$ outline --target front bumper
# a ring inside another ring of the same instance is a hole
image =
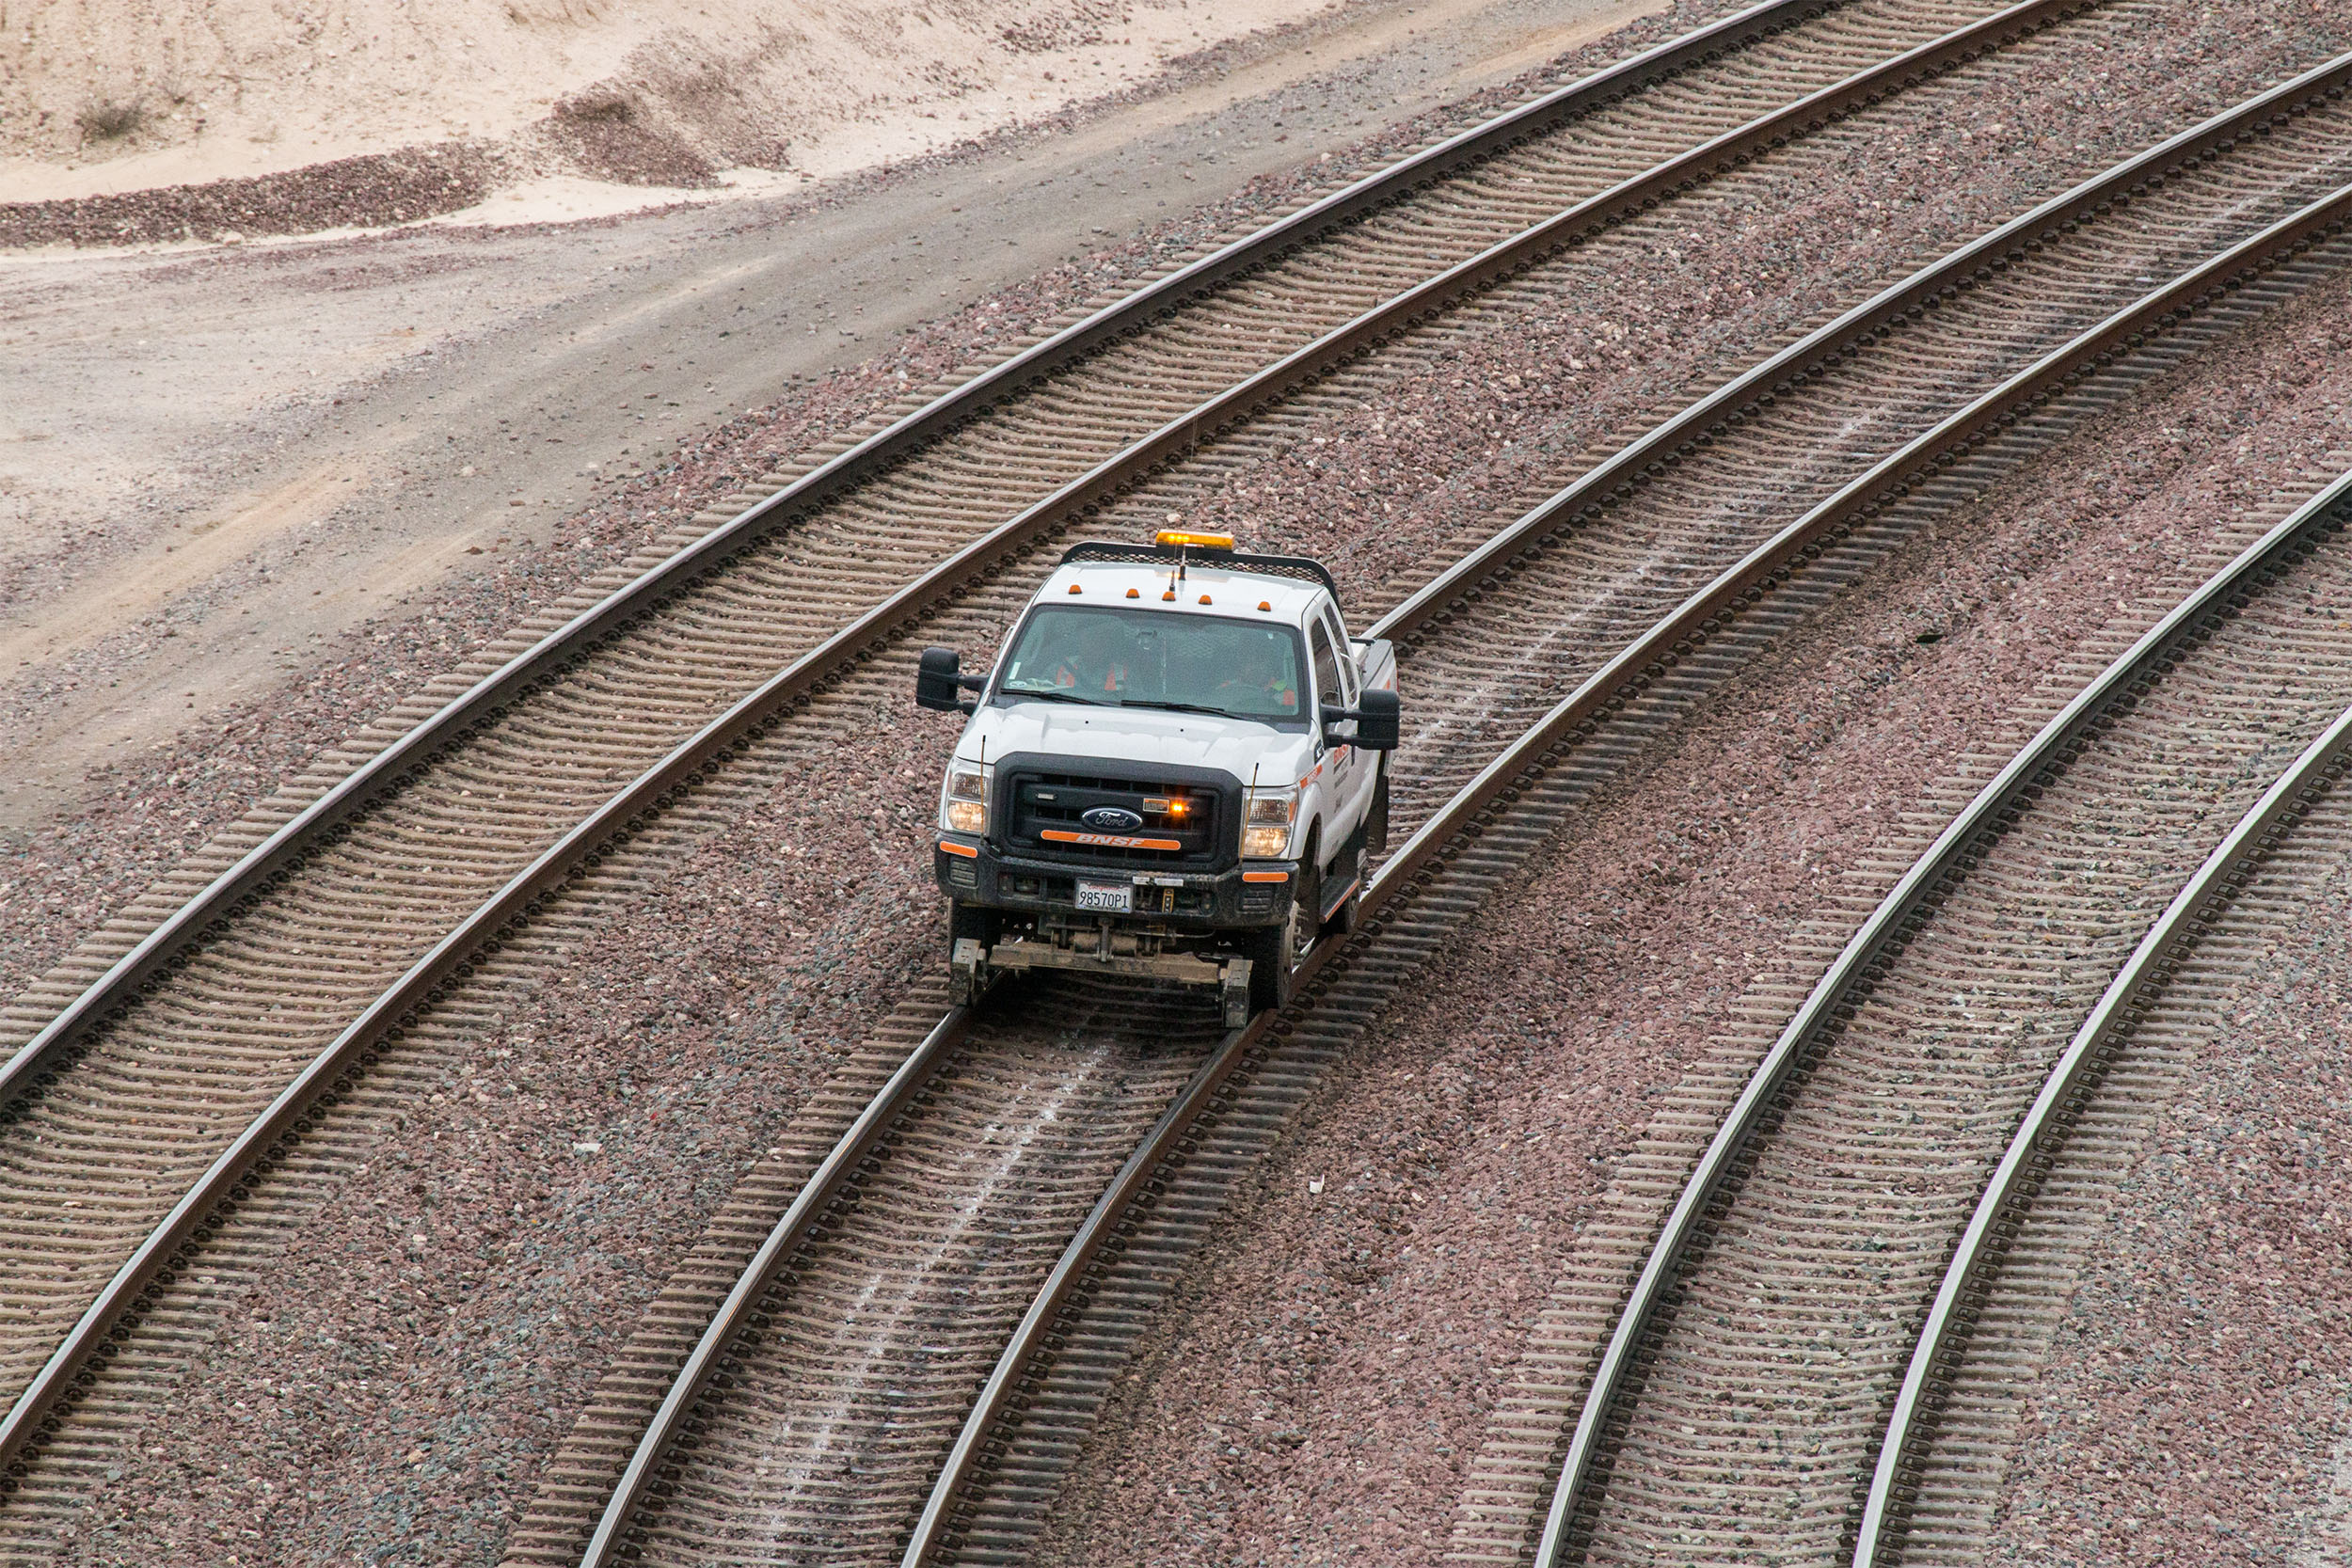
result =
[[[1073,864],[1068,862],[1000,854],[981,839],[943,833],[934,850],[934,877],[946,895],[964,905],[1019,914],[1054,914],[1128,925],[1146,924],[1175,934],[1264,927],[1288,921],[1296,879],[1295,862],[1248,862],[1218,871],[1153,870]],[[1077,907],[1078,882],[1129,885],[1132,911],[1107,914]]]

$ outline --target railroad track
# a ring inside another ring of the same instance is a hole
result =
[[[1538,1564],[1649,1560],[1663,1552],[1890,1562],[1916,1507],[1929,1405],[1941,1402],[1991,1273],[2122,1022],[2153,1006],[2183,948],[2227,907],[2213,895],[2247,871],[2342,763],[2341,710],[2352,700],[2352,634],[2308,608],[2352,594],[2351,486],[2339,481],[2201,588],[2069,703],[1936,839],[1852,937],[1765,1054],[1681,1189],[1593,1366],[1534,1559]],[[2250,802],[2252,813],[2211,857],[2204,852]],[[1927,1518],[1952,1549],[1948,1508]],[[2090,1017],[2070,1044],[2065,1021]]]
[[[1937,82],[2074,14],[2067,5],[2026,4],[1983,19],[1980,7],[1883,3],[1763,6],[1483,126],[1208,258],[961,386],[689,542],[603,599],[534,621],[477,684],[297,785],[6,1015],[25,1041],[0,1071],[0,1221],[15,1240],[0,1265],[0,1377],[19,1390],[0,1428],[0,1528],[45,1529],[103,1470],[114,1432],[203,1343],[212,1309],[183,1269],[199,1247],[215,1280],[250,1276],[258,1262],[221,1237],[236,1213],[262,1231],[313,1210],[377,1129],[406,1107],[505,995],[631,895],[631,883],[848,732],[879,657],[935,625],[985,628],[1018,601],[1012,578],[1088,515],[1124,494],[1178,495],[1256,434],[1306,417],[1305,388],[1368,386],[1412,370],[1434,341],[1479,329],[1457,307],[1525,300],[1546,259],[1597,245],[1649,207],[1692,198],[1783,142],[1799,149],[1878,98]],[[85,1408],[78,1437],[60,1401]]]
[[[2346,838],[2340,784],[2352,762],[2352,708],[2336,716],[2239,818],[2149,927],[2058,1056],[1978,1198],[1917,1334],[1879,1448],[1851,1557],[1856,1567],[1981,1557],[2017,1429],[2021,1388],[2042,1362],[2079,1261],[2138,1145],[2219,1024],[2217,1007],[2319,880],[2342,867]],[[2352,524],[2352,472],[2326,487],[2280,531],[2307,537]]]
[[[841,1278],[830,1272],[880,1191],[898,1225],[920,1201],[893,1186],[904,1167],[876,1150],[914,1142],[954,1096],[920,1100],[943,1066],[988,1059],[991,1024],[954,1014],[929,1031],[924,1055],[857,1110],[804,1117],[790,1165],[813,1170],[787,1208],[771,1196],[789,1185],[767,1170],[663,1297],[563,1451],[513,1548],[516,1560],[872,1560],[899,1548],[904,1562],[1017,1560],[1034,1537],[1126,1351],[1224,1199],[1352,1036],[1568,815],[1723,678],[1895,546],[2204,341],[2350,260],[2341,240],[2352,192],[2341,187],[2265,227],[2243,202],[2249,164],[2219,169],[2206,151],[2265,144],[2272,214],[2310,194],[2299,182],[2336,157],[2273,143],[2284,105],[2341,102],[2343,61],[2114,171],[1910,278],[1629,446],[1391,610],[1374,630],[1399,638],[1413,679],[1437,681],[1479,717],[1449,740],[1486,763],[1473,777],[1423,765],[1398,782],[1399,823],[1414,834],[1368,886],[1360,934],[1319,950],[1298,1003],[1214,1043],[1188,1036],[1184,1061],[1207,1052],[1148,1139],[1110,1176],[1107,1148],[1089,1156],[1103,1195],[1059,1253],[1035,1243],[988,1255],[989,1286],[1025,1276],[1040,1289],[1019,1318],[963,1294],[978,1275],[883,1278],[872,1266],[906,1235],[885,1232],[854,1247]],[[2190,209],[2232,212],[2234,236],[2151,291],[2139,268],[2180,261]],[[893,1336],[910,1321],[971,1330],[993,1309],[1005,1344],[994,1360]],[[888,1320],[891,1333],[840,1339],[821,1304],[852,1296]],[[2102,315],[2083,288],[2087,258],[2106,270],[2115,309]],[[810,1457],[805,1435],[821,1430],[843,1468],[829,1478]],[[898,1040],[926,1034],[918,1003],[892,1022]],[[1758,489],[1787,497],[1774,515],[1740,503]],[[879,1085],[895,1058],[883,1048],[859,1069]],[[741,1273],[713,1279],[719,1259],[750,1252]],[[2110,225],[2126,192],[2133,224]],[[1669,544],[1692,559],[1661,569]]]

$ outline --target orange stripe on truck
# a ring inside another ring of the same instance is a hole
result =
[[[1050,841],[1099,847],[1176,851],[1184,847],[1179,840],[1106,834],[1074,832],[1063,830],[1045,829],[1041,831],[1041,837]]]
[[[1245,871],[1243,875],[1243,881],[1248,883],[1280,882],[1287,881],[1290,874],[1286,871]]]
[[[977,847],[944,840],[939,842],[938,847],[943,851],[964,858],[977,858],[978,852]]]

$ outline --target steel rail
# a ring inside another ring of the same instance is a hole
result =
[[[0,1460],[13,1462],[73,1386],[90,1380],[84,1364],[123,1313],[211,1214],[227,1207],[260,1154],[290,1132],[336,1081],[359,1066],[369,1046],[399,1026],[405,1012],[435,999],[478,948],[490,943],[601,847],[766,724],[779,708],[829,685],[831,669],[866,655],[866,641],[896,629],[888,620],[987,546],[977,542],[789,667],[684,743],[566,834],[438,943],[326,1049],[223,1154],[118,1272],[0,1423]],[[1813,514],[1814,530],[1802,524],[1732,571],[1695,601],[1706,607],[1677,625],[1681,640],[1703,638],[1707,618],[1763,591],[1777,571],[1835,525],[1840,500],[1852,500],[1856,516],[1871,509],[1850,492]],[[1517,747],[1470,785],[1386,867],[1367,894],[1370,920],[1400,877],[1437,852],[1430,828],[1478,810],[1502,790]],[[1671,649],[1678,633],[1649,636],[1624,653],[1587,688],[1613,675],[1619,684]],[[1581,721],[1581,700],[1596,711],[1609,697],[1583,689],[1555,712],[1563,729]],[[2175,301],[2160,291],[2128,325],[2153,325],[2156,304],[2186,303],[2190,289],[2182,287]],[[2325,69],[2255,102],[2266,109],[2326,73]],[[1881,467],[1894,494],[1906,488],[1892,459]],[[2260,238],[2231,253],[2252,263],[2263,249]],[[2293,220],[2268,235],[2284,247]],[[2072,367],[2044,364],[2055,383]]]
[[[953,1508],[984,1457],[991,1433],[1037,1359],[1038,1353],[1118,1226],[1152,1183],[1153,1173],[1186,1136],[1253,1049],[1295,1009],[1295,1002],[1282,1009],[1262,1013],[1221,1041],[1123,1164],[1070,1241],[996,1361],[945,1462],[901,1556],[901,1568],[923,1568],[950,1534]],[[1518,741],[1409,838],[1367,881],[1359,905],[1359,930],[1375,931],[1408,882],[1477,813],[1465,804],[1480,795],[1480,785],[1530,748],[1541,726]],[[1348,942],[1328,937],[1312,949],[1294,975],[1294,994],[1311,994],[1318,974]]]
[[[1374,935],[1386,922],[1389,904],[1427,880],[1431,865],[1483,831],[1496,806],[1550,763],[1563,744],[1618,706],[1718,628],[1726,616],[1779,582],[1822,541],[1907,493],[1943,456],[1967,450],[2026,407],[2112,357],[2120,348],[2153,336],[2240,278],[2320,231],[2352,226],[2352,187],[2347,187],[2184,275],[2086,332],[1885,459],[1723,574],[1612,658],[1484,768],[1390,857],[1368,882],[1359,908],[1359,929]],[[983,1461],[991,1433],[1109,1236],[1156,1168],[1189,1132],[1200,1114],[1280,1015],[1263,1014],[1225,1040],[1131,1158],[1071,1242],[992,1370],[937,1480],[901,1558],[901,1568],[922,1568],[948,1540],[954,1505]],[[1311,997],[1316,974],[1345,942],[1327,941],[1314,950],[1299,973],[1296,989]]]
[[[1161,427],[934,565],[737,702],[570,829],[449,932],[323,1049],[217,1158],[110,1279],[0,1421],[0,1465],[11,1465],[83,1371],[85,1360],[170,1259],[229,1199],[271,1146],[302,1128],[311,1107],[420,1007],[428,1006],[612,839],[634,829],[766,729],[913,628],[942,600],[1007,562],[1054,527],[1108,500],[1141,474],[1194,447],[1220,422],[1343,363],[1444,302],[1518,271],[1544,253],[1656,204],[1678,188],[1730,170],[1758,151],[1933,71],[1944,70],[2082,8],[2078,0],[2027,0],[1708,142],[1711,164],[1693,164],[1689,153],[1573,207],[1368,311]],[[473,689],[516,693],[532,656],[584,626],[576,641],[608,629],[623,599],[690,556],[707,562],[717,537],[804,489],[805,480],[619,591]],[[420,736],[474,698],[469,692],[370,763],[239,863],[255,864],[303,820],[324,833],[364,803],[347,791],[397,752],[409,766],[423,756]],[[0,1106],[68,1045],[61,1015],[0,1072]],[[172,917],[175,923],[201,905],[210,920],[308,850],[290,844],[236,892],[236,867]],[[168,959],[160,929],[108,973],[128,975],[143,952],[141,978],[116,983],[135,988]],[[449,721],[454,728],[485,720],[498,710],[490,702]],[[102,976],[67,1012],[80,1017],[111,978]],[[825,473],[885,437],[879,436],[817,472]],[[1760,7],[1748,19],[1788,13]],[[319,816],[337,799],[341,815]]]
[[[2201,591],[2150,631],[2117,665],[2071,702],[1950,823],[1852,936],[1758,1064],[1678,1196],[1617,1319],[1570,1441],[1534,1558],[1537,1568],[1552,1568],[1565,1560],[1569,1531],[1637,1351],[1708,1211],[1724,1190],[1772,1101],[1814,1037],[1829,1031],[1852,987],[1880,954],[1903,942],[1903,927],[1966,852],[2040,785],[2035,777],[2094,720],[2125,668],[2140,669],[2190,634],[2191,618],[2209,602]],[[1822,508],[1839,507],[1861,485],[1883,486],[1899,471],[1924,476],[1923,453],[1966,450],[1988,426],[2067,377],[2067,369],[2094,365],[2157,332],[2286,253],[2306,247],[2313,235],[2352,228],[2352,186],[2346,186],[2193,269],[2089,331],[1885,461]],[[1809,528],[1810,516],[1788,532]]]
[[[2205,906],[2267,847],[2264,841],[2283,819],[2305,812],[2316,783],[2352,742],[2352,710],[2346,710],[2312,742],[2218,844],[2144,935],[2058,1058],[1989,1179],[1956,1247],[1917,1338],[1882,1440],[1851,1560],[1855,1568],[1878,1568],[1899,1522],[1899,1488],[1925,1448],[1922,1427],[1932,1392],[1958,1341],[1966,1335],[1971,1304],[2020,1225],[2039,1174],[2064,1144],[2088,1075],[2140,1020],[2208,921]],[[2172,613],[2167,624],[2221,602],[2312,531],[2332,518],[2340,528],[2352,514],[2352,472],[2334,482]]]
[[[2234,139],[2318,97],[2341,97],[2352,76],[2352,54],[2345,54],[2292,78],[2074,186],[1912,275],[1762,362],[1623,448],[1508,529],[1501,531],[1383,617],[1369,636],[1406,637],[1488,579],[1507,574],[1529,544],[1566,523],[1594,517],[1630,498],[1651,471],[1710,439],[1827,367],[1855,342],[1872,334],[1904,329],[1958,288],[1970,287],[2038,247],[2063,229],[2127,200],[2153,180],[2234,144]]]
[[[1187,1133],[1269,1028],[1276,1014],[1262,1013],[1244,1028],[1228,1034],[1120,1169],[1064,1249],[991,1371],[942,1467],[901,1556],[902,1568],[917,1568],[933,1554],[950,1525],[951,1512],[965,1481],[983,1456],[992,1431],[1062,1311],[1071,1303],[1095,1258],[1152,1182],[1153,1171]],[[1300,971],[1302,984],[1341,943],[1327,939],[1313,950]]]
[[[1393,321],[1518,269],[1526,258],[1592,233],[1675,192],[1737,168],[1753,153],[1874,102],[1896,83],[1907,84],[1976,57],[1985,51],[2083,9],[2073,4],[2031,3],[2014,6],[1891,58],[1662,164],[1522,232],[1352,321],[1160,431],[1104,466],[1106,469],[1147,449],[1190,445],[1216,415],[1247,406],[1339,362]],[[1050,1322],[1069,1283],[1092,1260],[1101,1221],[1126,1209],[1134,1183],[1158,1162],[1161,1138],[1175,1135],[1261,1036],[1261,1025],[1230,1036],[1114,1180],[1049,1277],[1043,1291],[1014,1336],[1001,1368],[1026,1364],[1019,1347]],[[582,1558],[583,1568],[596,1568],[608,1560],[692,1399],[680,1403],[675,1388],[642,1436]],[[1808,344],[1824,356],[1881,320],[1901,286],[1761,367],[1776,375],[1804,357]],[[1369,917],[1390,895],[1401,869],[1419,868],[1430,839],[1425,832],[1393,857],[1367,890],[1361,911]],[[730,1338],[759,1292],[738,1289],[706,1330],[703,1345],[713,1348]],[[1067,512],[1109,477],[1099,469],[1036,508]],[[967,1465],[974,1429],[968,1425],[934,1495],[941,1503],[956,1490],[946,1479]],[[993,1379],[976,1409],[992,1410],[1004,1392]],[[917,1545],[939,1526],[934,1507],[916,1532]],[[1973,262],[1988,241],[1963,251],[1963,260]],[[1563,494],[1573,500],[1590,486],[1581,483]],[[1387,635],[1397,618],[1391,615],[1374,635]],[[1699,406],[1710,413],[1722,400],[1721,393]],[[1028,515],[1005,526],[1021,529]]]
[[[1141,325],[1322,234],[1544,130],[1833,9],[1848,0],[1768,0],[1627,59],[1409,156],[1156,280],[974,377],[821,465],[640,575],[485,676],[345,776],[167,916],[0,1066],[0,1109],[21,1097],[92,1023],[124,1018],[169,961],[328,839],[333,830],[399,785],[404,776],[500,713],[572,657],[794,518],[804,509],[835,497],[1009,397],[1106,347]]]
[[[609,1560],[629,1518],[657,1477],[661,1460],[760,1300],[881,1136],[968,1032],[969,1009],[952,1006],[885,1083],[809,1178],[756,1251],[684,1363],[617,1482],[581,1559],[586,1568],[598,1568]]]

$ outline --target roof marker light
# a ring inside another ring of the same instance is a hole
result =
[[[1163,529],[1155,534],[1155,546],[1162,547],[1179,547],[1187,546],[1230,551],[1235,548],[1235,541],[1232,535],[1169,529]]]
[[[1199,603],[1202,605],[1208,605],[1213,602],[1210,594],[1204,594],[1199,596]]]
[[[1073,582],[1069,585],[1068,592],[1071,595],[1079,595],[1082,592],[1082,587],[1079,583]]]
[[[1270,601],[1265,601],[1262,600],[1257,607],[1260,611],[1270,611],[1272,608]]]
[[[1174,601],[1177,595],[1172,588],[1164,592],[1162,595],[1163,601]]]
[[[1129,599],[1136,599],[1139,598],[1139,592],[1136,588],[1131,587],[1126,591],[1125,597]]]

